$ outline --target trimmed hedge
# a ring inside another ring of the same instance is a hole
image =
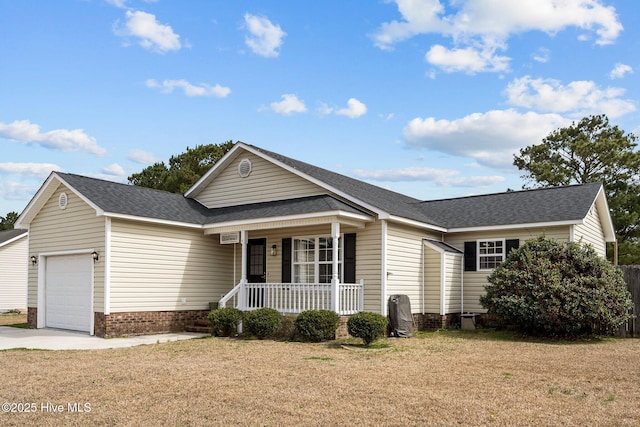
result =
[[[308,310],[299,314],[295,322],[295,326],[299,337],[304,341],[319,342],[325,340],[331,340],[335,339],[335,333],[340,321],[340,317],[336,312],[329,310]]]
[[[226,307],[217,309],[211,311],[208,316],[208,320],[211,325],[213,332],[216,336],[221,336],[226,337],[230,336],[236,332],[239,323],[242,319],[243,315],[242,311],[232,307]]]
[[[348,332],[352,337],[361,338],[366,346],[377,340],[380,337],[382,337],[387,329],[388,323],[388,318],[378,313],[370,312],[361,312],[351,316],[348,320],[347,327]]]
[[[244,323],[247,332],[255,336],[260,339],[262,339],[273,336],[280,328],[282,324],[282,315],[277,310],[267,307],[263,307],[246,313]]]

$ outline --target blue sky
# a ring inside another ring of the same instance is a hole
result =
[[[0,0],[0,48],[3,52],[0,69],[0,215],[22,211],[52,169],[121,182],[156,161],[163,161],[196,145],[239,140],[422,199],[435,199],[520,189],[524,183],[511,160],[520,148],[538,143],[552,131],[591,114],[607,114],[611,122],[629,133],[640,134],[640,59],[640,2],[617,0],[402,0],[246,1],[38,0],[24,1]]]

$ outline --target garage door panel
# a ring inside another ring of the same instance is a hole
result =
[[[47,258],[46,271],[45,296],[46,313],[45,318],[46,326],[50,327],[90,332],[92,275],[92,260],[89,254],[76,255],[54,256]]]

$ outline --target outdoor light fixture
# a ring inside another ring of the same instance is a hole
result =
[[[94,262],[98,262],[99,260],[99,254],[94,250],[91,254]]]
[[[270,255],[272,256],[276,256],[277,254],[277,245],[275,244],[274,243],[271,247]]]
[[[30,258],[30,260],[33,266],[37,265],[38,260],[36,256],[34,255],[33,254]]]

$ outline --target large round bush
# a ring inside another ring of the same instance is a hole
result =
[[[366,346],[367,346],[382,336],[383,336],[387,328],[388,323],[388,319],[384,316],[380,314],[372,312],[361,312],[349,317],[347,324],[347,330],[350,335],[357,338],[361,338]]]
[[[296,319],[295,324],[296,330],[301,339],[305,341],[318,342],[325,340],[331,340],[335,339],[335,333],[340,321],[340,317],[336,312],[329,310],[308,310],[301,313]]]
[[[574,336],[598,334],[611,334],[630,317],[631,299],[621,272],[609,262],[598,255],[590,246],[572,242],[560,242],[543,236],[528,241],[520,248],[511,252],[503,263],[495,269],[489,277],[485,295],[479,299],[482,305],[507,323],[526,333],[553,336]]]
[[[238,324],[242,319],[243,315],[242,311],[232,307],[226,307],[217,309],[211,311],[208,316],[208,319],[212,327],[214,335],[219,336],[227,337],[236,332]]]
[[[260,339],[266,338],[274,335],[277,330],[282,326],[282,315],[275,309],[264,307],[246,313],[244,321],[244,325],[249,333]]]

